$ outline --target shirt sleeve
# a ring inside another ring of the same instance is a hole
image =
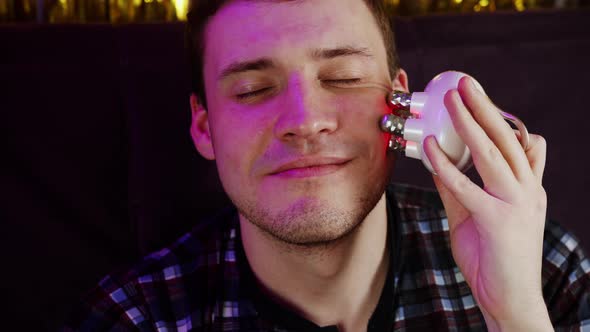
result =
[[[547,221],[544,237],[542,279],[543,277],[543,293],[553,325],[556,331],[590,331],[590,262],[583,251],[577,239],[554,221]]]

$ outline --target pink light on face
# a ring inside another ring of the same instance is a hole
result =
[[[329,31],[333,21],[330,16],[322,16],[322,19],[311,25],[306,22],[301,23],[290,19],[293,15],[290,7],[299,5],[296,2],[291,4],[286,3],[282,10],[272,17],[254,18],[250,17],[246,17],[239,11],[233,15],[238,19],[246,19],[250,20],[255,19],[259,25],[255,29],[249,30],[244,30],[249,36],[246,40],[250,43],[258,43],[266,41],[276,41],[284,39],[287,35],[289,43],[294,43],[305,42],[309,40],[308,36],[310,31],[319,34]],[[276,26],[282,26],[278,30]],[[264,5],[262,2],[260,5]]]
[[[356,89],[338,89],[346,80],[388,83],[387,57],[382,37],[366,4],[359,0],[294,1],[232,1],[210,20],[205,33],[204,74],[207,87],[209,136],[205,137],[214,149],[221,182],[228,195],[247,217],[255,216],[261,227],[271,228],[284,222],[286,216],[290,216],[290,230],[280,236],[297,238],[316,237],[323,228],[327,234],[336,234],[352,223],[339,218],[332,223],[319,222],[315,215],[327,213],[353,219],[371,209],[381,196],[393,159],[386,154],[387,139],[378,126],[378,118],[387,112],[383,90],[373,90],[368,86]],[[317,230],[312,234],[305,233],[311,229]]]
[[[260,12],[265,11],[266,2],[236,1],[216,14],[216,19],[224,20],[224,30],[215,30],[215,35],[208,38],[214,38],[241,50],[239,57],[226,59],[218,58],[205,59],[205,61],[212,61],[212,64],[219,63],[227,63],[245,58],[254,58],[261,54],[275,53],[277,44],[283,45],[280,49],[288,51],[291,45],[305,45],[309,40],[309,35],[327,35],[330,31],[334,20],[320,10],[307,15],[318,19],[303,21],[295,18],[296,7],[302,5],[297,2],[285,2],[273,9],[273,15],[253,14],[253,8],[261,8]],[[227,54],[211,49],[211,53],[221,55]],[[235,34],[231,31],[240,31],[240,34]],[[213,43],[207,43],[208,47]]]

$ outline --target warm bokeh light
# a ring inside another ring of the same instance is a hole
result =
[[[475,12],[488,11],[495,8],[490,8],[490,1],[488,0],[479,0],[475,6],[474,5],[473,9]]]
[[[188,14],[188,0],[173,0],[176,12],[176,16],[178,20],[182,20],[182,21],[186,20],[187,12]]]
[[[86,23],[109,22],[116,24],[123,23],[146,22],[163,22],[186,21],[190,0],[0,0],[0,23],[8,22],[39,23]],[[590,8],[590,0],[381,0],[385,6],[386,11],[392,16],[416,16],[432,14],[454,14],[478,12],[514,11],[563,9]]]
[[[524,0],[515,0],[513,1],[515,9],[518,11],[524,11],[526,8],[524,2]]]

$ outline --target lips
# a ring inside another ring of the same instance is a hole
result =
[[[296,178],[326,175],[337,171],[346,165],[351,159],[328,157],[315,157],[313,158],[302,158],[282,164],[277,168],[271,172],[271,175],[283,177],[292,177]]]

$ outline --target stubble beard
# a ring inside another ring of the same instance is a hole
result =
[[[303,197],[290,204],[287,209],[276,212],[271,211],[263,206],[250,201],[234,202],[240,214],[264,233],[276,241],[289,247],[312,248],[328,247],[351,234],[358,228],[377,204],[383,195],[387,181],[365,187],[355,199],[355,206],[343,207],[336,207],[331,201],[315,198]]]

